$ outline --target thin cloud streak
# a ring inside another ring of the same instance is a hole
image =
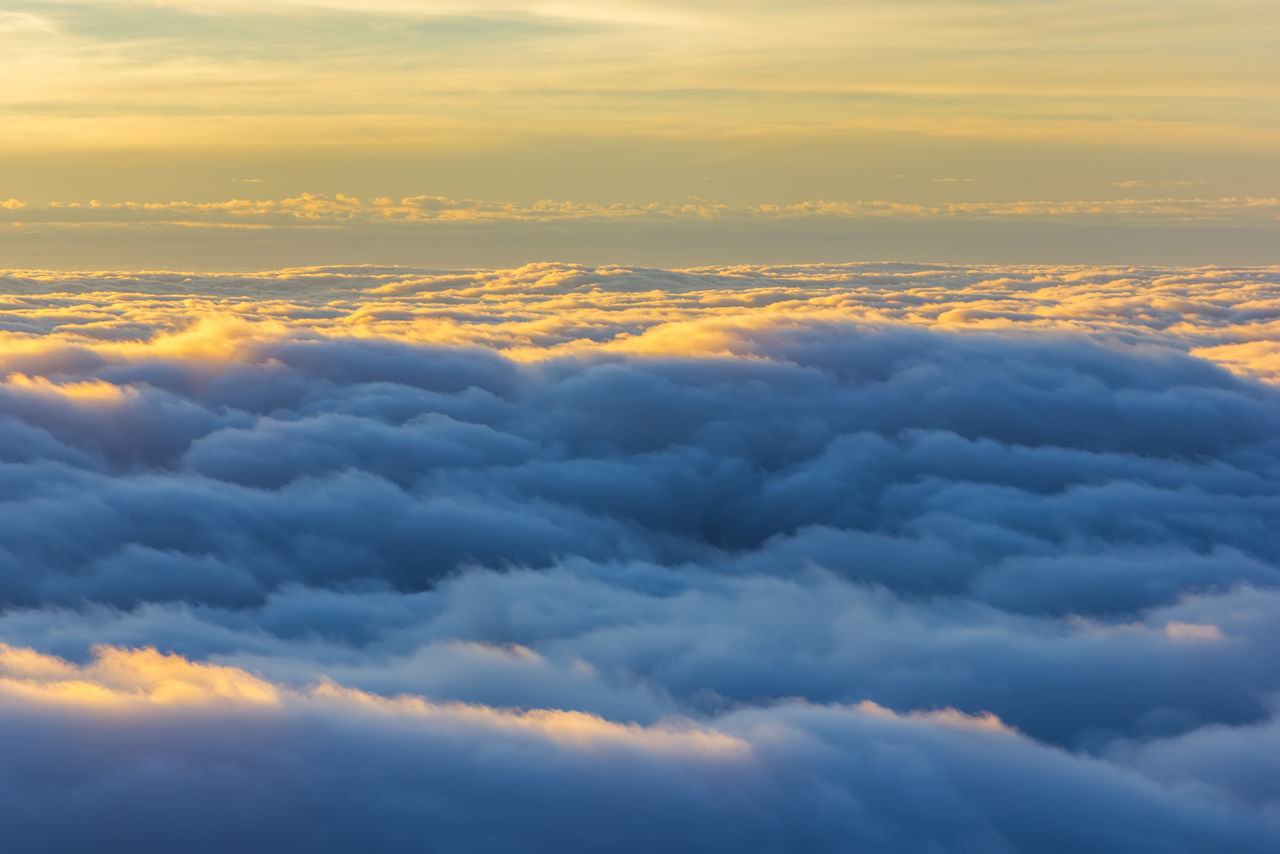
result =
[[[549,200],[523,204],[420,195],[399,198],[381,197],[362,198],[345,194],[306,193],[280,199],[234,199],[218,202],[67,201],[34,205],[14,198],[0,204],[0,208],[18,212],[7,216],[8,224],[125,224],[134,223],[236,225],[269,225],[298,221],[320,225],[369,223],[492,222],[551,222],[563,220],[762,220],[804,218],[857,219],[866,218],[970,218],[1123,219],[1148,223],[1156,221],[1280,221],[1280,199],[1269,197],[1106,199],[1087,201],[1041,201],[917,203],[876,200],[826,200],[738,205],[694,198],[680,204],[650,203],[589,203]],[[958,183],[976,179],[933,179],[933,183]]]

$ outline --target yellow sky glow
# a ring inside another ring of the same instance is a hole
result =
[[[1117,202],[1127,199],[1280,197],[1280,6],[1261,0],[1083,0],[1067,3],[1038,0],[863,0],[859,2],[720,0],[690,6],[662,0],[594,2],[430,2],[426,0],[154,0],[8,0],[0,5],[0,142],[0,195],[37,207],[55,202],[226,204],[245,181],[260,184],[267,200],[319,196],[480,198],[517,207],[550,198],[581,205],[792,205],[821,198],[843,204],[939,205],[1040,202]],[[305,246],[285,233],[236,246],[264,266],[307,262]],[[988,232],[993,261],[1011,249],[1011,237]],[[603,242],[582,232],[562,245],[580,252]],[[27,251],[34,264],[60,244],[53,239]],[[408,237],[387,237],[396,252],[409,252]],[[1195,193],[1157,193],[1160,186],[1197,187]],[[839,251],[834,236],[818,246],[822,255]],[[106,253],[64,243],[90,260]],[[123,256],[151,263],[141,246]],[[655,250],[650,263],[675,263]]]

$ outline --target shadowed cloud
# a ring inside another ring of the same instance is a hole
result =
[[[1280,694],[1280,399],[1269,360],[1238,349],[1265,341],[1280,320],[1275,271],[943,267],[919,265],[651,270],[540,265],[509,271],[310,269],[249,276],[9,273],[0,371],[0,722],[21,736],[0,743],[0,818],[18,851],[68,850],[92,844],[120,850],[467,850],[1268,851],[1277,834],[1276,699]]]

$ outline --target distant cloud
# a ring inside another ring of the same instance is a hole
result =
[[[735,205],[693,197],[682,203],[586,203],[548,199],[529,204],[462,199],[425,195],[402,197],[358,197],[345,194],[305,193],[279,199],[233,199],[215,202],[58,201],[35,206],[14,198],[0,204],[8,221],[35,224],[162,224],[193,227],[323,227],[423,223],[494,223],[578,221],[670,222],[675,221],[762,221],[799,218],[857,219],[862,218],[940,219],[964,218],[1123,219],[1149,221],[1280,221],[1280,198],[1264,197],[1117,199],[1088,201],[936,202],[901,202],[877,200],[816,200],[779,204]],[[962,179],[932,179],[936,182],[958,182]]]
[[[1128,180],[1111,182],[1110,186],[1121,188],[1160,187],[1183,187],[1207,185],[1209,181],[1199,180],[1163,180],[1134,179]]]

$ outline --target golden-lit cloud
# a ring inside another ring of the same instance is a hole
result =
[[[543,200],[532,204],[454,199],[439,196],[385,197],[361,198],[344,194],[306,193],[281,199],[234,199],[218,202],[103,202],[98,200],[49,203],[37,206],[13,199],[0,205],[12,211],[8,223],[91,225],[145,223],[217,227],[263,227],[296,225],[333,226],[358,224],[548,222],[582,220],[621,221],[714,221],[812,219],[977,219],[1019,217],[1071,220],[1122,219],[1140,222],[1167,221],[1280,222],[1280,197],[1108,199],[1092,201],[1040,201],[913,203],[872,200],[859,201],[817,200],[777,204],[735,205],[693,198],[681,204],[604,204]],[[958,179],[933,179],[953,183]]]
[[[25,702],[61,706],[115,709],[179,706],[277,706],[281,699],[276,687],[239,669],[191,662],[179,656],[162,654],[153,649],[128,650],[109,647],[95,647],[92,662],[82,667],[56,657],[40,654],[33,650],[0,644],[0,696]]]
[[[688,724],[667,723],[650,727],[616,723],[582,712],[547,709],[502,709],[462,703],[436,703],[422,697],[404,695],[388,697],[344,687],[327,680],[296,688],[270,683],[239,668],[190,661],[179,655],[162,653],[150,648],[136,649],[96,646],[89,663],[80,665],[30,649],[0,644],[0,705],[15,702],[93,713],[99,711],[144,713],[173,707],[220,709],[229,713],[242,708],[281,708],[285,706],[311,706],[337,713],[373,714],[421,722],[425,726],[444,728],[460,726],[524,734],[575,749],[613,747],[676,755],[731,758],[744,756],[750,750],[746,742],[733,736]],[[876,715],[888,712],[876,707]]]
[[[736,203],[691,196],[680,202],[491,201],[434,195],[370,196],[308,192],[279,198],[235,198],[216,201],[18,201],[0,210],[0,240],[16,263],[93,269],[108,259],[147,257],[146,268],[190,267],[256,269],[321,260],[484,267],[536,258],[575,257],[592,241],[584,260],[607,264],[618,257],[647,258],[663,267],[705,263],[706,258],[760,261],[790,254],[793,242],[809,247],[817,260],[842,259],[868,251],[899,257],[923,240],[939,261],[1006,256],[1096,263],[1111,257],[1123,263],[1157,263],[1270,261],[1267,250],[1280,227],[1280,198],[1269,196],[1154,195],[1086,200],[914,201],[820,199],[788,202]],[[673,254],[685,263],[669,263]]]
[[[744,266],[665,272],[639,268],[536,264],[514,269],[435,273],[400,269],[296,269],[250,275],[204,276],[196,289],[184,275],[78,274],[76,292],[58,291],[59,274],[9,272],[15,287],[46,281],[58,302],[15,296],[2,303],[11,322],[0,347],[14,374],[8,384],[21,393],[107,398],[122,393],[99,383],[58,383],[23,376],[42,352],[68,346],[87,347],[114,358],[173,358],[218,362],[251,358],[263,342],[318,335],[498,349],[520,360],[540,361],[570,354],[752,356],[756,333],[800,322],[853,322],[957,330],[1088,334],[1150,341],[1196,353],[1234,371],[1274,381],[1280,379],[1274,342],[1280,326],[1280,279],[1273,268],[1180,270],[1068,267],[995,267],[976,269],[926,265],[917,270],[871,265]]]

